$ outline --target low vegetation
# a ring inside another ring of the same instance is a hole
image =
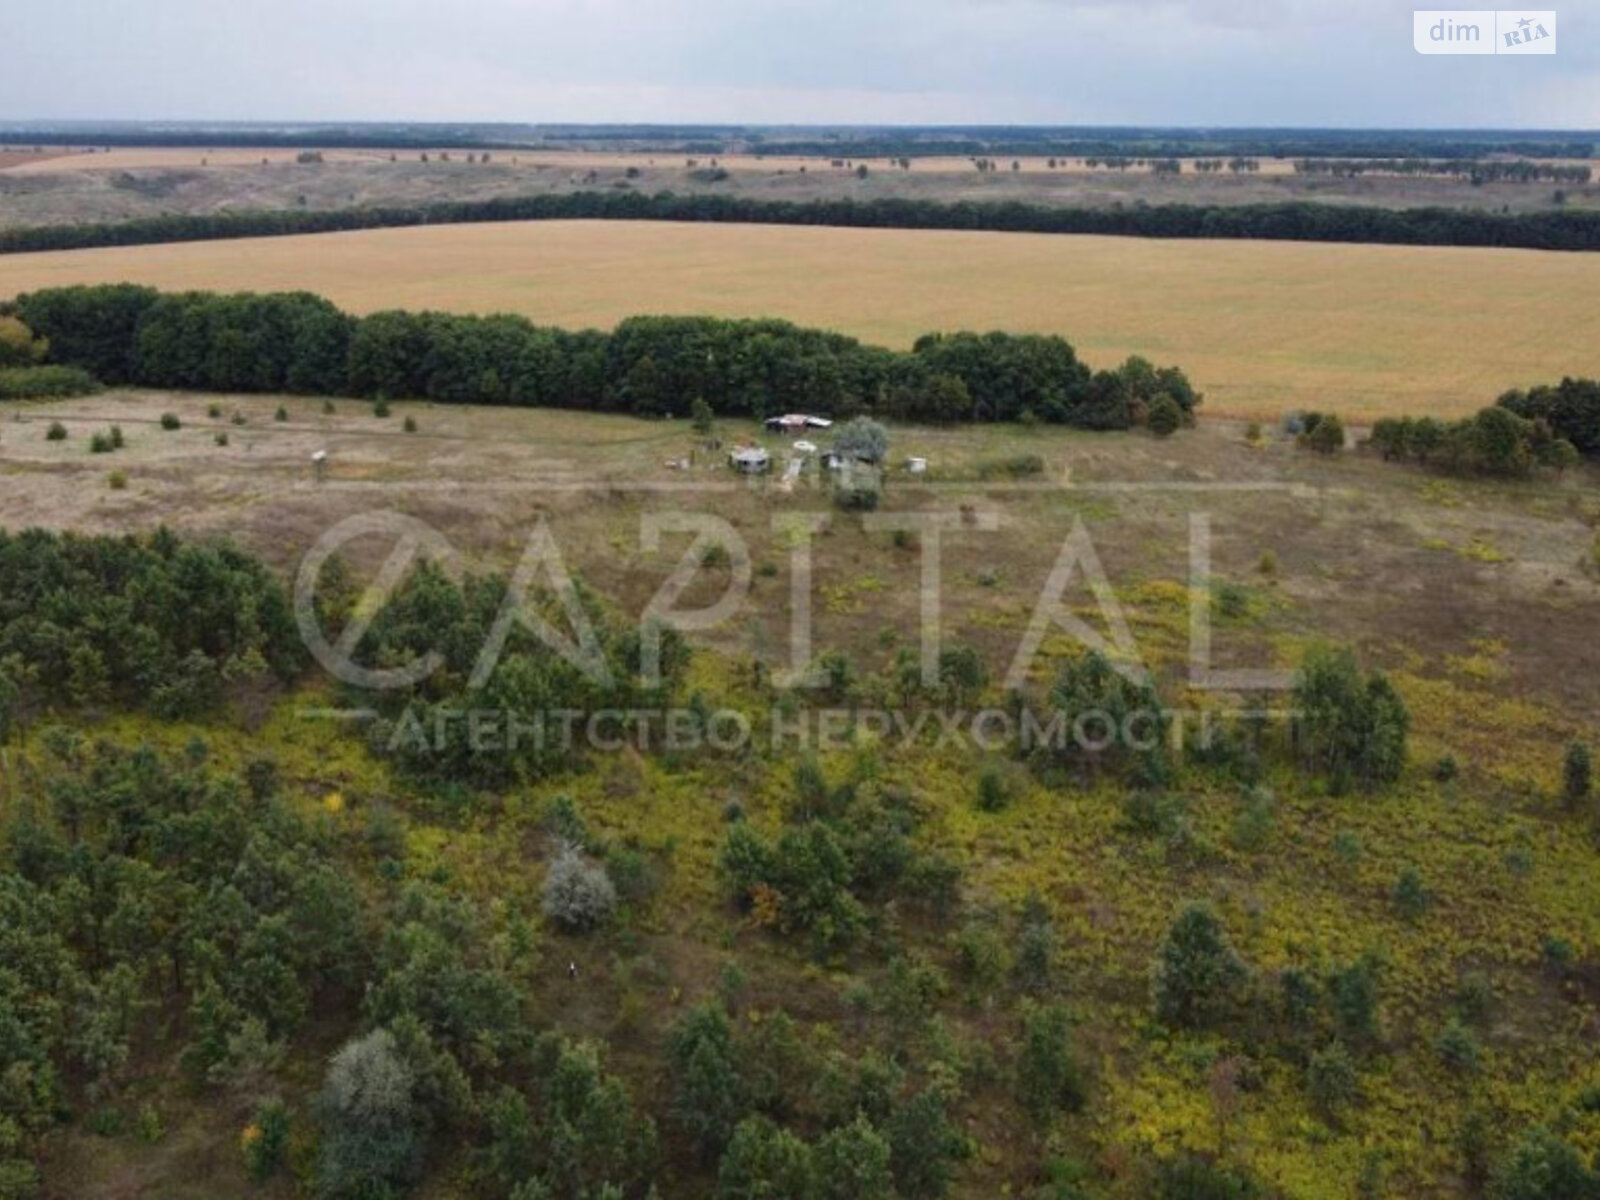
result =
[[[78,493],[61,518],[153,505],[192,459],[220,517],[194,510],[187,528],[234,530],[275,562],[203,536],[0,535],[0,1079],[0,1177],[12,1195],[107,1194],[134,1176],[175,1200],[220,1194],[559,1197],[795,1196],[807,1200],[1331,1198],[1365,1194],[1534,1197],[1593,1188],[1597,1076],[1589,1049],[1599,905],[1588,644],[1573,637],[1595,602],[1573,559],[1592,542],[1579,474],[1521,485],[1416,478],[1363,456],[1322,457],[1204,425],[1172,441],[1008,425],[895,427],[890,462],[909,446],[960,485],[941,544],[952,603],[932,674],[918,661],[915,584],[930,536],[891,537],[818,494],[816,694],[780,687],[753,628],[790,588],[771,511],[807,499],[761,484],[716,491],[718,511],[754,543],[756,608],[724,641],[661,631],[662,675],[642,678],[637,503],[603,480],[688,482],[679,448],[760,432],[747,418],[716,416],[716,435],[613,415],[462,408],[448,412],[457,464],[417,437],[376,436],[365,406],[279,427],[275,400],[230,400],[206,423],[209,397],[134,393],[26,410],[28,436],[0,442],[13,498],[40,494],[56,471]],[[309,668],[287,595],[305,525],[284,526],[282,471],[304,476],[303,425],[339,457],[358,441],[385,491],[301,488],[292,500],[329,522],[382,495],[481,549],[418,479],[518,478],[488,542],[533,513],[550,513],[577,579],[570,595],[535,589],[528,606],[565,630],[584,616],[610,681],[592,679],[519,621],[484,679],[472,678],[508,593],[510,564],[490,553],[457,571],[417,562],[385,600],[361,595],[376,558],[324,564],[315,616],[331,638],[359,617],[356,662],[377,669],[441,651],[435,673],[379,696]],[[1060,538],[1080,519],[1092,529],[1151,669],[1147,678],[1055,631],[1019,687],[1003,675]],[[756,724],[744,748],[508,744],[460,718],[478,706],[493,712],[675,710],[702,733],[726,709]],[[1190,605],[1199,596],[1230,656],[1296,670],[1289,721],[1187,689]],[[1185,515],[1158,486],[1207,478],[1339,482],[1314,493],[1218,491],[1216,571],[1199,589],[1180,582]],[[980,747],[944,740],[945,722],[980,706],[1047,728],[1057,713],[1139,729],[1152,738]],[[773,737],[817,708],[920,722],[908,737],[868,728],[829,746]],[[106,462],[84,452],[112,404],[126,425],[130,494],[108,496]],[[576,495],[538,490],[524,464],[560,445],[596,480]],[[254,494],[221,483],[236,456],[210,450],[237,404]],[[891,468],[878,511],[920,511],[926,485]],[[1491,536],[1515,561],[1472,559],[1422,543],[1437,534],[1459,548]],[[705,582],[731,575],[734,558],[721,542],[693,557]],[[1010,507],[997,531],[967,525],[979,497]],[[1374,598],[1421,591],[1448,614]],[[57,414],[74,429],[65,448],[43,440]],[[376,713],[362,724],[321,718],[330,710]],[[847,439],[878,445],[870,416]]]
[[[163,532],[143,540],[29,533],[0,538],[0,726],[26,769],[0,809],[7,869],[0,882],[11,989],[0,985],[8,1071],[30,1083],[2,1097],[10,1194],[28,1195],[37,1179],[31,1147],[67,1112],[109,1131],[164,1062],[223,1111],[246,1112],[236,1170],[259,1183],[286,1176],[327,1197],[395,1195],[447,1179],[490,1197],[698,1194],[856,1200],[964,1195],[998,1146],[1032,1196],[1277,1195],[1284,1180],[1230,1134],[1261,1088],[1338,1146],[1369,1103],[1398,1103],[1386,1062],[1433,1063],[1449,1078],[1508,1077],[1515,1049],[1482,1022],[1503,986],[1542,987],[1538,947],[1519,948],[1492,988],[1331,942],[1327,956],[1271,952],[1236,905],[1197,899],[1233,860],[1274,874],[1277,798],[1257,788],[1223,850],[1190,823],[1189,804],[1269,774],[1304,832],[1412,792],[1423,806],[1447,803],[1408,766],[1409,708],[1391,683],[1338,647],[1311,648],[1299,676],[1292,731],[1228,728],[1214,749],[1047,753],[966,764],[925,744],[904,759],[863,745],[838,755],[762,753],[759,812],[722,811],[713,855],[642,836],[641,815],[610,808],[585,780],[610,765],[525,754],[510,777],[464,739],[445,748],[443,768],[392,750],[395,729],[451,707],[501,585],[420,568],[375,617],[360,654],[372,664],[404,661],[426,645],[464,648],[433,683],[395,701],[389,726],[367,739],[336,732],[311,761],[275,721],[264,736],[178,721],[234,703],[251,688],[306,687],[285,594],[261,564],[225,546],[192,545]],[[1153,905],[1145,944],[1115,970],[1116,1004],[1076,974],[1088,964],[1070,904],[973,891],[974,858],[947,834],[952,821],[1006,824],[1047,797],[1087,813],[1121,795],[1151,815],[1097,836],[1128,854],[1152,838],[1164,849],[1134,873],[1163,875],[1162,856],[1186,861],[1176,910]],[[1568,1134],[1551,1134],[1538,1119],[1588,1121],[1543,1083],[1517,1101],[1505,1138],[1464,1146],[1460,1171],[1483,1156],[1497,1195],[1542,1197],[1546,1171],[1587,1172]],[[639,940],[671,913],[726,929],[729,962],[654,1020],[640,1006],[663,966]],[[587,689],[538,641],[513,638],[481,704],[593,709],[649,699]],[[1107,712],[1121,721],[1163,700],[1091,652],[1018,699],[1047,713]],[[1442,864],[1402,863],[1361,928],[1449,929],[1466,898]],[[991,686],[980,657],[951,647],[936,690],[918,693],[915,673],[835,682],[847,692],[895,683],[914,705],[969,704]],[[1126,1037],[1125,1018],[1159,1042],[1151,1076],[1128,1077],[1093,1052],[1084,1026]],[[1137,1132],[1112,1165],[1091,1155],[1097,1114],[1132,1106],[1137,1120],[1183,1130],[1187,1146]],[[652,754],[644,767],[663,788],[733,783],[749,767]],[[1552,839],[1591,796],[1587,750],[1574,745],[1562,759],[1568,815],[1549,818]],[[602,985],[609,1035],[574,1032],[554,1013]],[[667,690],[720,676],[714,658],[675,644]],[[531,890],[487,864],[530,845],[536,858]],[[971,765],[979,798],[947,805],[936,782]],[[527,785],[582,786],[583,805],[559,792],[524,808]],[[634,649],[601,634],[624,674]],[[329,790],[331,763],[363,798]],[[337,579],[324,616],[340,621]]]
[[[100,384],[91,374],[76,367],[51,365],[0,369],[0,401],[11,400],[65,398],[90,395],[100,391]]]

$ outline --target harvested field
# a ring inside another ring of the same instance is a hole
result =
[[[1134,354],[1184,366],[1208,394],[1208,412],[1265,420],[1293,408],[1330,408],[1360,422],[1390,413],[1460,415],[1490,402],[1503,390],[1573,374],[1600,374],[1600,256],[1501,250],[1153,240],[1014,234],[615,222],[550,222],[426,228],[0,257],[0,296],[52,285],[132,280],[170,289],[312,290],[358,313],[390,308],[522,313],[543,324],[604,327],[637,312],[769,315],[848,332],[870,342],[904,347],[922,332],[968,328],[1062,333],[1097,367]]]

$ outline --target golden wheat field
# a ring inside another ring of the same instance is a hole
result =
[[[1600,371],[1600,256],[1523,251],[1219,241],[1171,241],[1054,235],[574,221],[437,227],[0,257],[0,296],[53,285],[130,280],[170,289],[312,290],[357,313],[392,308],[521,313],[542,324],[606,327],[633,313],[680,313],[782,317],[902,348],[922,332],[967,328],[1049,332],[1067,335],[1095,367],[1135,354],[1185,367],[1208,395],[1208,412],[1269,419],[1290,408],[1326,408],[1361,421],[1389,413],[1463,414],[1510,387]]]

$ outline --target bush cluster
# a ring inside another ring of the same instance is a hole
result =
[[[1519,478],[1530,476],[1536,468],[1563,470],[1577,463],[1579,454],[1573,443],[1555,432],[1545,418],[1529,419],[1518,415],[1510,405],[1497,405],[1480,410],[1475,416],[1448,423],[1431,418],[1385,418],[1374,423],[1369,443],[1386,460],[1409,461],[1454,473]]]

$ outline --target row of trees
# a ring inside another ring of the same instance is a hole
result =
[[[1386,418],[1375,421],[1369,442],[1387,460],[1410,461],[1458,474],[1476,474],[1510,478],[1526,478],[1538,468],[1560,471],[1575,465],[1580,457],[1573,443],[1553,432],[1550,421],[1520,417],[1508,405],[1487,407],[1472,417],[1448,423],[1432,418]]]
[[[1170,157],[1367,158],[1479,158],[1496,154],[1541,159],[1586,159],[1594,156],[1595,142],[1460,131],[1440,132],[1364,130],[1234,130],[1188,134],[1171,130],[1042,129],[1034,127],[956,127],[932,131],[864,132],[858,136],[832,135],[825,139],[773,138],[750,132],[747,146],[725,141],[721,153],[740,151],[779,156],[852,156],[858,159],[909,156],[968,157],[982,155],[1006,157]],[[584,143],[599,144],[585,132]]]
[[[438,401],[580,408],[688,417],[699,399],[715,414],[750,416],[799,410],[842,416],[868,412],[902,419],[941,422],[1034,419],[1107,430],[1140,423],[1158,395],[1171,397],[1187,421],[1202,399],[1181,371],[1133,359],[1116,371],[1091,372],[1067,341],[1056,336],[964,333],[923,337],[908,354],[861,344],[853,338],[773,320],[732,320],[704,317],[635,317],[608,333],[540,328],[520,317],[387,312],[356,319],[311,294],[163,294],[129,284],[47,290],[20,296],[14,307],[28,328],[48,338],[54,360],[83,368],[108,383],[224,391],[424,397]]]
[[[569,128],[503,123],[362,123],[350,125],[254,126],[243,124],[227,128],[144,127],[137,124],[71,128],[13,125],[0,131],[5,143],[29,146],[235,147],[499,150],[529,152],[554,149],[704,155],[747,153],[756,155],[864,158],[993,155],[1092,155],[1171,156],[1226,155],[1455,158],[1505,154],[1536,158],[1588,158],[1594,154],[1594,142],[1556,134],[1509,135],[1502,132],[1373,130],[1220,130],[1196,132],[1168,129],[1012,126],[948,126],[824,131],[797,137],[795,131],[755,126],[654,125]]]
[[[659,220],[843,227],[974,230],[1176,238],[1219,238],[1577,250],[1600,250],[1600,213],[1575,209],[1516,214],[1436,207],[1400,209],[1301,202],[1237,205],[1159,205],[1098,208],[1043,205],[1019,200],[954,202],[890,197],[784,201],[728,195],[582,191],[412,206],[167,215],[110,224],[48,225],[0,231],[0,253],[275,236],[423,225],[563,219]]]
[[[1320,174],[1349,178],[1370,174],[1409,176],[1436,176],[1464,179],[1476,184],[1499,182],[1553,182],[1583,185],[1591,182],[1593,171],[1589,165],[1544,163],[1521,159],[1513,160],[1431,159],[1421,158],[1343,159],[1298,159],[1293,167],[1299,174]]]

